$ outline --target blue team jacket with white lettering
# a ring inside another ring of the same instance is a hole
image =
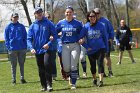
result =
[[[89,22],[86,23],[83,28],[80,34],[80,38],[86,37],[87,41],[82,45],[87,49],[90,48],[93,50],[87,51],[88,56],[89,55],[92,54],[98,51],[99,49],[104,48],[105,48],[106,52],[108,52],[108,40],[106,30],[102,23],[98,21],[94,26],[91,26]]]
[[[8,50],[11,51],[18,50],[27,49],[27,33],[25,28],[23,24],[18,23],[20,22],[15,23],[11,22],[6,26],[4,34],[5,41],[5,44]]]
[[[48,50],[46,50],[42,47],[46,44],[48,44],[50,47],[51,41],[49,39],[51,34],[54,38],[55,41],[57,39],[57,35],[54,24],[47,19],[48,18],[43,17],[43,19],[41,20],[37,20],[33,23],[31,25],[29,28],[29,30],[27,36],[27,43],[30,50],[33,49],[37,50],[36,51],[36,54],[42,54],[46,52]]]
[[[78,42],[79,38],[80,31],[81,31],[83,26],[82,23],[75,19],[73,19],[73,20],[69,22],[65,19],[61,20],[56,24],[56,29],[58,33],[61,32],[62,32],[62,38],[61,36],[62,40],[62,43],[69,43]]]

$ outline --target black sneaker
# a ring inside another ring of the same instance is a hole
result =
[[[52,86],[48,85],[47,88],[48,93],[49,92],[53,91],[53,90]]]
[[[23,84],[27,83],[25,79],[21,79],[21,84]]]
[[[113,77],[113,73],[111,72],[109,72],[108,75],[108,77]]]
[[[103,81],[100,81],[98,85],[98,87],[102,87],[103,85]]]
[[[97,86],[97,80],[93,80],[93,85],[96,86]]]
[[[16,80],[14,80],[13,79],[12,84],[16,84]]]
[[[121,62],[119,62],[115,65],[121,65]]]

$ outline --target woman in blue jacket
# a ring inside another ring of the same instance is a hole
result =
[[[38,67],[39,74],[40,80],[42,87],[41,91],[50,91],[54,90],[52,88],[52,64],[49,60],[50,55],[50,51],[48,50],[51,44],[51,41],[49,39],[52,34],[53,37],[55,41],[57,38],[57,34],[55,30],[55,28],[52,22],[51,22],[44,16],[42,8],[38,7],[35,10],[34,14],[36,18],[35,22],[30,25],[29,30],[27,36],[27,40],[28,46],[31,52],[31,53],[35,54],[36,59]]]
[[[80,38],[82,38],[78,41],[81,43],[83,42],[83,37],[86,37],[86,41],[87,42],[83,43],[83,46],[87,49],[87,53],[90,63],[91,67],[90,69],[93,76],[93,84],[97,86],[96,69],[96,61],[98,65],[99,80],[99,84],[98,85],[100,88],[103,84],[103,76],[104,72],[103,59],[104,61],[105,51],[107,54],[108,50],[108,45],[107,34],[105,30],[105,28],[101,22],[97,21],[96,13],[94,11],[90,11],[87,16],[87,22],[84,26],[84,27],[81,32],[80,34]]]
[[[22,84],[27,82],[25,81],[24,76],[24,66],[26,54],[27,44],[26,39],[27,41],[27,35],[26,30],[23,24],[22,24],[18,22],[19,18],[19,17],[18,13],[13,13],[11,16],[11,21],[7,26],[5,29],[4,35],[5,39],[5,44],[7,48],[10,59],[11,64],[12,76],[12,83],[15,84],[16,84],[16,73],[17,61],[17,59],[20,67],[21,81]]]

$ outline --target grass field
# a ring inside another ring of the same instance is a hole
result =
[[[53,86],[54,90],[53,93],[140,93],[140,49],[136,49],[132,50],[135,59],[137,63],[136,64],[132,64],[130,59],[126,57],[128,57],[128,55],[126,51],[124,54],[125,58],[123,58],[122,63],[120,66],[116,65],[118,58],[115,56],[119,56],[117,52],[112,52],[111,55],[113,56],[111,56],[114,75],[114,77],[110,78],[104,78],[104,87],[99,88],[97,87],[93,87],[92,84],[92,79],[91,74],[89,68],[90,68],[89,63],[90,62],[87,62],[88,66],[87,67],[88,78],[86,79],[80,78],[77,82],[77,89],[75,90],[70,90],[70,86],[68,85],[68,81],[64,81],[61,79],[60,70],[59,64],[57,63],[58,74],[57,81],[55,81],[53,82]],[[11,82],[11,75],[10,64],[6,61],[1,61],[0,64],[0,93],[40,93],[40,84],[38,74],[37,66],[34,58],[29,58],[31,59],[26,59],[25,68],[25,79],[26,79],[28,83],[26,84],[20,84],[19,65],[17,68],[17,83],[16,85],[12,85]],[[81,64],[80,66],[80,73],[82,77],[82,75]],[[107,70],[106,68],[106,72],[107,74]],[[2,59],[2,56],[1,57]]]

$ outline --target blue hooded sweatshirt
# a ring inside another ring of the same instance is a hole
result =
[[[101,17],[98,21],[102,23],[104,25],[107,32],[107,36],[109,40],[110,39],[114,40],[114,29],[110,21],[107,19],[103,17]]]
[[[14,51],[18,50],[27,49],[27,33],[24,25],[19,23],[20,22],[15,23],[11,22],[6,26],[4,34],[5,41],[5,44],[9,52],[10,51]]]
[[[108,51],[108,40],[106,30],[102,23],[98,21],[94,26],[91,26],[90,22],[87,22],[82,30],[80,34],[80,39],[84,37],[86,37],[86,39],[87,41],[82,45],[88,50],[88,48],[92,48],[91,49],[90,51],[87,51],[87,53],[88,55],[93,54],[99,50],[100,49],[104,48],[106,51],[107,53]]]
[[[29,30],[27,36],[27,43],[30,50],[33,49],[37,50],[36,51],[36,54],[42,54],[46,52],[48,51],[42,47],[46,44],[48,44],[50,47],[51,41],[49,39],[51,35],[54,37],[54,41],[55,40],[57,39],[57,35],[54,24],[47,19],[48,18],[43,17],[43,19],[41,20],[37,20],[33,23],[31,25],[29,28]]]

